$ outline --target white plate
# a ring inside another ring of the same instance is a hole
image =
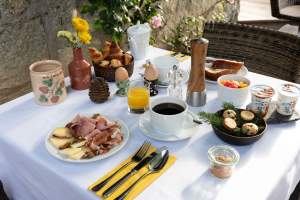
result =
[[[179,70],[182,70],[183,74],[183,78],[181,82],[184,83],[186,83],[187,82],[189,78],[189,74],[188,71],[187,71],[184,69],[179,68],[181,69]],[[168,82],[160,82],[160,80],[158,83],[158,87],[165,88],[166,88],[170,85],[169,84]]]
[[[144,135],[153,139],[161,141],[178,141],[190,138],[194,134],[198,131],[199,126],[200,125],[194,122],[193,123],[193,118],[191,114],[187,114],[183,124],[183,128],[174,132],[174,135],[170,135],[164,134],[160,131],[156,130],[151,124],[150,119],[150,114],[148,110],[147,112],[146,112],[140,116],[139,123],[139,127],[142,131]]]
[[[58,149],[52,145],[49,141],[49,139],[52,135],[52,131],[48,134],[46,138],[45,143],[46,148],[51,155],[58,159],[68,162],[79,163],[83,163],[92,162],[104,159],[113,155],[123,148],[128,141],[130,133],[129,132],[128,128],[124,122],[118,119],[108,116],[104,116],[106,117],[110,120],[113,121],[117,121],[118,123],[121,127],[120,129],[123,134],[123,141],[118,145],[114,147],[108,152],[102,155],[99,155],[89,159],[85,159],[75,160],[67,158],[60,154]],[[67,119],[62,121],[58,125],[57,127],[63,127],[73,119],[72,117],[71,119]],[[86,116],[91,116],[96,113],[88,114],[84,114],[80,113],[81,115]]]
[[[245,67],[247,66],[242,66],[240,70],[236,73],[236,75],[245,76],[247,75],[248,71],[249,70]],[[214,81],[212,80],[206,79],[206,82],[216,84],[217,82],[218,81]],[[205,66],[209,68],[212,66],[212,63],[205,63]]]

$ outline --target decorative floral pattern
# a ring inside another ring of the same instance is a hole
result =
[[[58,102],[60,98],[63,94],[64,81],[60,81],[56,82],[53,81],[53,78],[48,78],[43,80],[42,81],[41,86],[38,88],[41,93],[39,97],[39,101],[42,103],[48,103],[46,102],[56,103]]]

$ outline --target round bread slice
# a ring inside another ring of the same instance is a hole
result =
[[[223,118],[231,118],[235,120],[236,118],[236,112],[234,110],[228,109],[224,111],[223,114]]]
[[[253,112],[249,111],[242,111],[240,114],[241,118],[246,121],[250,121],[254,119],[255,116]]]
[[[231,118],[225,118],[223,123],[224,127],[225,128],[230,131],[233,131],[237,126],[237,124],[235,120]]]
[[[258,132],[258,126],[256,124],[252,123],[246,123],[244,124],[243,124],[242,128],[242,132],[248,136],[252,136],[257,134]]]

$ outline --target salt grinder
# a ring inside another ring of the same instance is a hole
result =
[[[207,53],[208,44],[208,40],[204,38],[201,38],[197,39],[193,39],[191,42],[191,67],[188,84],[187,91],[187,96],[186,100],[189,105],[195,107],[197,107],[202,106],[206,104],[206,98],[205,77],[205,61]]]

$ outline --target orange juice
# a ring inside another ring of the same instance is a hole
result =
[[[148,107],[149,103],[149,91],[144,87],[131,87],[133,88],[129,88],[127,96],[128,96],[128,105],[130,110],[144,110]]]

